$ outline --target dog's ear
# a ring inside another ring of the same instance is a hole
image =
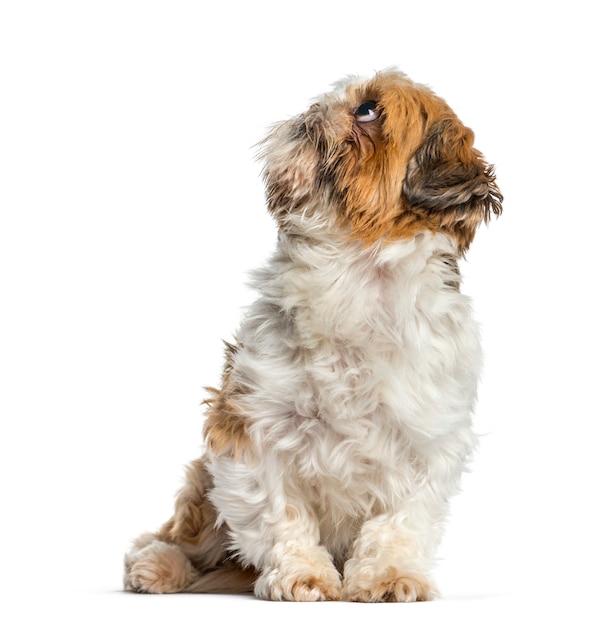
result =
[[[486,164],[479,152],[473,148],[474,134],[470,129],[465,127],[455,118],[444,118],[433,123],[420,146],[409,161],[403,187],[408,210],[428,219],[439,228],[455,232],[460,238],[460,247],[466,250],[472,239],[477,226],[483,221],[488,221],[492,213],[498,216],[502,211],[502,196],[496,184],[492,166]]]

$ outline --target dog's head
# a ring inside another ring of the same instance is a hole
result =
[[[268,205],[282,230],[301,230],[304,224],[330,225],[368,244],[410,237],[423,230],[442,231],[454,237],[461,253],[467,249],[479,224],[501,213],[502,196],[496,184],[493,169],[473,147],[474,133],[464,126],[445,102],[428,89],[411,81],[403,74],[394,70],[379,73],[369,81],[350,79],[337,84],[335,90],[323,96],[303,114],[275,126],[263,144]]]

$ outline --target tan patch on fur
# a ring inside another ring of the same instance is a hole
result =
[[[319,577],[312,575],[298,580],[292,585],[291,591],[291,595],[294,601],[302,602],[313,601],[335,601],[341,599],[341,589],[335,584],[331,584]]]
[[[214,560],[222,559],[224,552],[219,552],[218,546],[219,542],[218,534],[220,530],[215,527],[217,515],[216,511],[207,497],[208,492],[212,486],[212,480],[205,467],[204,459],[198,459],[188,466],[185,485],[177,496],[174,516],[160,529],[159,536],[163,539],[172,543],[185,544],[197,547],[197,552],[204,550],[208,559],[207,567],[215,564]]]
[[[226,343],[225,358],[225,364],[221,389],[207,388],[213,397],[204,401],[208,407],[204,429],[204,437],[210,451],[216,455],[228,454],[237,459],[248,452],[252,452],[251,441],[248,433],[249,419],[240,406],[239,399],[247,394],[248,390],[236,382],[234,378],[233,367],[234,360],[238,347]]]
[[[390,240],[408,237],[424,228],[413,220],[405,221],[405,206],[402,183],[405,176],[407,163],[420,145],[430,119],[437,118],[445,104],[430,92],[416,88],[409,80],[398,74],[378,75],[364,87],[347,88],[347,96],[351,105],[368,99],[378,102],[381,110],[380,116],[376,121],[366,123],[352,122],[357,134],[364,133],[368,139],[352,142],[349,152],[336,166],[336,184],[342,191],[345,216],[351,227],[352,235],[370,245],[382,239]]]
[[[285,512],[285,516],[288,521],[295,521],[299,519],[300,518],[300,514],[298,509],[294,505],[288,504],[286,507]]]
[[[378,102],[382,113],[376,121],[364,123],[353,122],[357,135],[365,134],[369,141],[356,140],[349,154],[341,158],[336,168],[336,183],[342,191],[345,216],[351,227],[352,235],[370,245],[380,240],[390,241],[408,238],[423,230],[446,232],[454,237],[460,251],[467,249],[479,224],[489,218],[490,211],[499,214],[501,198],[491,168],[484,163],[479,152],[473,149],[474,133],[463,125],[443,100],[427,89],[421,88],[399,74],[377,75],[364,90],[358,88],[349,96],[353,102],[370,99]]]
[[[262,597],[269,600],[276,601],[316,602],[321,601],[330,601],[339,600],[342,594],[340,577],[334,571],[334,576],[324,579],[321,572],[318,574],[296,575],[279,579],[273,584],[269,588]]]
[[[310,602],[330,600],[337,600],[341,597],[342,589],[341,576],[335,567],[326,549],[322,545],[313,546],[286,546],[287,550],[283,551],[281,559],[272,566],[264,568],[255,584],[255,594],[260,598],[277,601],[287,600],[291,601]]]
[[[126,568],[127,574],[125,584],[127,590],[150,593],[176,593],[182,591],[197,578],[198,573],[184,553],[177,546],[160,541],[154,541],[131,557],[126,558]]]
[[[411,574],[399,574],[396,568],[389,568],[382,578],[371,580],[369,584],[350,589],[347,599],[351,601],[366,602],[404,602],[427,601],[434,599],[437,594],[436,590],[426,578]]]
[[[253,567],[242,567],[228,559],[215,568],[202,571],[195,567],[184,551],[177,545],[155,540],[142,549],[127,556],[125,560],[125,590],[145,593],[245,593],[252,592],[257,573]]]
[[[212,487],[212,480],[206,468],[204,459],[198,459],[188,466],[185,485],[177,496],[174,516],[156,533],[146,533],[135,540],[132,549],[125,557],[125,571],[124,586],[128,590],[152,593],[203,592],[212,593],[216,592],[239,593],[251,591],[256,577],[253,568],[245,568],[236,563],[226,551],[227,535],[224,525],[217,526],[217,513],[206,495]]]

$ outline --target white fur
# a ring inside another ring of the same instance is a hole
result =
[[[252,390],[246,404],[255,454],[238,462],[229,456],[209,456],[209,466],[215,482],[210,498],[230,530],[231,546],[243,560],[261,571],[255,590],[264,597],[282,596],[276,580],[297,577],[303,568],[319,573],[343,565],[346,589],[358,587],[360,579],[380,575],[390,567],[427,579],[446,515],[448,498],[458,489],[459,478],[476,442],[470,425],[481,358],[477,327],[472,321],[468,299],[449,284],[458,277],[442,259],[456,254],[454,243],[446,235],[424,232],[409,240],[369,248],[337,238],[321,227],[314,243],[280,235],[277,250],[267,267],[255,275],[254,284],[261,294],[248,313],[236,338],[241,346],[233,363],[236,379]]]

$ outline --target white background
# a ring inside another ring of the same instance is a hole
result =
[[[602,2],[455,2],[376,0],[282,2],[84,1],[33,2],[19,0],[0,3],[0,438],[1,488],[0,613],[3,623],[24,624],[58,619],[65,624],[155,624],[210,623],[217,611],[223,620],[416,623],[539,624],[566,617],[583,624],[607,624],[608,562],[608,283],[608,46]],[[435,89],[476,132],[477,145],[494,164],[505,199],[505,215],[481,230],[464,266],[465,288],[482,323],[487,361],[475,424],[484,435],[478,457],[454,505],[436,576],[444,597],[433,603],[387,606],[273,604],[239,596],[141,596],[121,593],[122,556],[132,536],[156,528],[169,516],[184,464],[200,452],[202,386],[217,384],[222,363],[222,337],[229,340],[251,295],[243,286],[248,270],[265,261],[276,237],[266,210],[254,146],[271,123],[302,111],[311,99],[347,73],[368,74],[393,64]]]

